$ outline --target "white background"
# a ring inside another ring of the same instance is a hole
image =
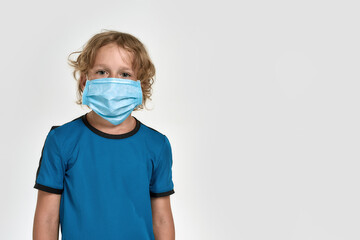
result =
[[[133,113],[143,122],[169,136],[173,151],[173,177],[175,193],[171,197],[177,240],[211,240],[226,239],[262,240],[266,239],[283,240],[341,240],[360,239],[359,148],[360,140],[359,87],[360,41],[359,26],[360,18],[358,1],[176,1],[34,1],[1,2],[0,26],[1,106],[1,156],[0,239],[31,239],[37,192],[33,187],[42,147],[47,133],[53,125],[61,125],[89,111],[75,104],[76,85],[67,62],[67,55],[81,48],[90,37],[104,29],[116,30],[130,33],[139,38],[146,46],[157,70],[152,102],[148,105],[154,110]]]

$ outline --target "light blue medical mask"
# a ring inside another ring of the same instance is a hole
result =
[[[87,80],[83,93],[82,100],[82,104],[89,106],[93,111],[103,118],[115,125],[122,123],[131,113],[135,107],[142,104],[142,92],[140,80],[134,81],[135,80],[116,78],[100,78],[102,79]]]

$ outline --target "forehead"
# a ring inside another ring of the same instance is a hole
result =
[[[131,68],[132,64],[133,54],[127,50],[119,46],[115,43],[111,43],[101,47],[97,50],[96,55],[94,61],[94,66],[97,65],[122,65],[120,66]]]

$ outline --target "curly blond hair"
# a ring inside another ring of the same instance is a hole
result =
[[[74,68],[73,72],[73,76],[77,82],[77,97],[76,104],[82,105],[82,96],[83,92],[81,84],[81,77],[87,75],[88,71],[93,66],[98,49],[110,43],[115,43],[120,47],[128,51],[133,54],[132,67],[137,74],[137,80],[140,80],[143,94],[143,99],[142,104],[136,107],[134,111],[145,108],[148,109],[146,106],[146,101],[151,100],[152,90],[152,85],[155,79],[155,68],[147,52],[146,48],[137,38],[130,34],[111,30],[106,30],[97,34],[96,34],[83,46],[83,50],[70,53],[68,57],[68,62],[70,66]],[[79,54],[75,60],[71,60],[71,56],[74,54]]]

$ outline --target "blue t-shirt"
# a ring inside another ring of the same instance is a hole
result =
[[[85,114],[60,126],[53,126],[49,132],[44,143],[36,175],[34,188],[56,194],[61,194],[60,213],[59,212],[62,240],[90,240],[94,239],[115,240],[141,240],[154,239],[150,198],[170,195],[174,193],[174,185],[172,179],[172,154],[170,142],[166,136],[158,131],[143,124],[135,116],[136,124],[134,129],[124,134],[110,134],[106,133],[94,128],[88,121]]]

